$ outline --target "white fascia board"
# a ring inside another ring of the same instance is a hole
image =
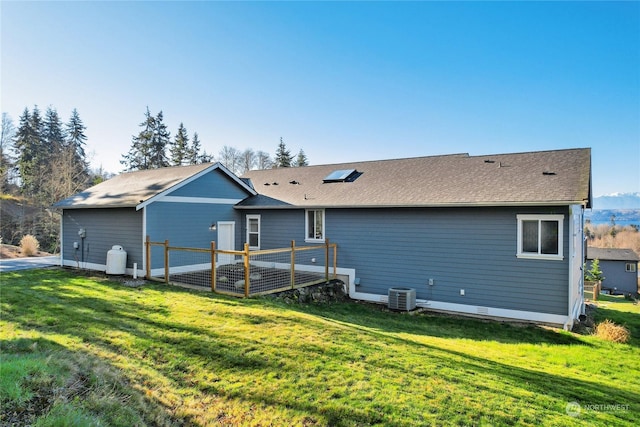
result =
[[[238,203],[243,199],[217,198],[192,197],[172,196],[163,196],[165,197],[158,198],[155,202],[181,203],[188,203],[211,204],[217,204],[234,205]]]

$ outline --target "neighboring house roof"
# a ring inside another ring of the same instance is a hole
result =
[[[95,208],[136,207],[166,193],[173,191],[207,173],[214,170],[219,169],[251,194],[256,192],[248,186],[245,181],[240,180],[220,163],[206,163],[195,165],[163,168],[123,173],[57,203],[53,207],[64,209]]]
[[[598,259],[598,260],[621,261],[633,261],[637,262],[640,261],[640,257],[631,249],[603,248],[587,247],[587,259],[592,260]]]
[[[243,180],[249,179],[259,195],[247,199],[235,206],[242,208],[333,207],[386,207],[552,205],[582,204],[591,207],[591,151],[587,148],[510,154],[475,156],[464,154],[386,160],[250,171],[242,176]],[[325,182],[325,178],[335,171],[358,171],[345,182]]]

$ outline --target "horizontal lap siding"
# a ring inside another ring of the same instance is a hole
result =
[[[638,291],[637,272],[626,272],[626,265],[627,261],[603,260],[600,260],[599,265],[605,279],[602,282],[602,287],[606,289],[615,289],[621,292],[634,293]],[[591,261],[589,261],[587,268],[591,269]],[[632,261],[628,261],[629,263],[633,263]]]
[[[389,287],[408,286],[417,289],[417,298],[445,302],[566,315],[568,300],[568,238],[564,238],[564,261],[517,259],[516,252],[517,213],[561,213],[565,215],[564,233],[568,230],[568,213],[561,209],[528,209],[524,210],[467,208],[469,209],[398,209],[326,210],[326,234],[332,241],[338,243],[338,266],[356,268],[356,275],[362,280],[358,292],[386,295]],[[428,286],[429,277],[435,280],[435,286]],[[465,289],[465,296],[460,296],[460,289]]]
[[[221,198],[244,199],[249,195],[240,185],[219,170],[214,170],[208,173],[170,193],[169,196],[186,197],[202,197]]]
[[[106,265],[107,252],[115,245],[121,245],[127,253],[127,267],[132,269],[134,261],[142,268],[142,212],[137,211],[133,208],[121,209],[117,208],[109,209],[64,209],[62,222],[63,232],[63,258],[67,260]],[[80,246],[83,242],[77,232],[82,228],[86,229],[86,237],[84,241],[84,260],[82,260],[82,247],[77,250],[73,248],[73,243],[77,241]]]
[[[221,221],[236,221],[236,236],[239,225],[239,216],[232,205],[189,203],[175,203],[157,202],[147,206],[147,233],[152,241],[160,241],[169,240],[170,246],[180,246],[200,248],[209,248],[211,241],[217,241],[217,232],[209,229],[212,224]]]

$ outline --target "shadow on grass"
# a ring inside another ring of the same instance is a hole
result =
[[[636,395],[628,390],[609,385],[571,378],[497,362],[475,355],[413,341],[399,335],[412,334],[514,343],[566,345],[585,344],[571,335],[534,327],[513,326],[493,322],[437,316],[390,313],[355,303],[309,306],[291,306],[265,299],[237,300],[198,292],[199,297],[211,300],[211,316],[222,316],[220,307],[230,310],[256,306],[273,308],[273,317],[237,312],[243,322],[256,325],[274,322],[274,327],[290,322],[303,325],[319,334],[329,327],[337,332],[346,329],[350,334],[344,337],[344,345],[354,348],[353,352],[336,352],[328,355],[318,354],[320,347],[298,345],[294,336],[289,343],[280,344],[283,349],[298,346],[300,361],[267,360],[254,350],[260,345],[251,337],[223,329],[216,330],[186,323],[172,316],[167,306],[152,306],[136,300],[138,293],[144,302],[145,289],[163,294],[162,300],[168,302],[194,292],[161,285],[153,285],[140,289],[125,288],[113,283],[78,284],[107,292],[118,290],[119,297],[102,298],[78,295],[63,284],[74,277],[69,272],[50,272],[13,274],[14,283],[2,284],[2,311],[23,328],[48,333],[65,334],[135,360],[138,366],[151,367],[176,384],[184,388],[192,368],[205,370],[216,376],[230,375],[230,371],[242,373],[247,382],[231,388],[200,380],[191,386],[203,393],[220,395],[258,404],[290,409],[324,420],[329,425],[377,424],[396,425],[375,409],[391,403],[384,401],[384,390],[380,390],[381,396],[359,408],[344,402],[317,403],[301,389],[295,401],[283,398],[280,387],[293,387],[286,384],[265,388],[252,388],[252,376],[261,373],[279,373],[287,378],[293,376],[291,365],[321,357],[336,358],[336,366],[344,367],[347,377],[349,364],[361,359],[357,350],[359,346],[386,343],[400,344],[415,354],[423,355],[431,373],[452,384],[463,382],[470,388],[484,390],[498,396],[507,393],[499,384],[505,384],[510,389],[519,388],[563,402],[609,403],[614,404],[635,402]],[[514,424],[512,416],[485,408],[485,414],[471,414],[471,419],[479,422],[482,415],[498,424]],[[393,361],[380,358],[364,358],[372,371],[397,369]],[[526,421],[544,423],[545,417],[565,411],[562,404],[559,408],[547,408],[538,419]],[[632,421],[637,414],[631,412],[610,415],[614,421]],[[131,341],[123,344],[109,336],[115,333],[131,334]],[[290,312],[308,314],[291,320]],[[498,382],[483,382],[488,378],[500,378]],[[187,414],[183,421],[196,424]],[[371,338],[366,345],[360,341],[362,337]],[[381,349],[370,347],[371,355]],[[522,396],[511,394],[511,398],[519,400]],[[127,374],[136,379],[136,371]]]

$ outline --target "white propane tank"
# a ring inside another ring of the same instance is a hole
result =
[[[111,250],[107,251],[106,274],[117,275],[125,275],[127,253],[122,246],[118,245],[113,245]]]

